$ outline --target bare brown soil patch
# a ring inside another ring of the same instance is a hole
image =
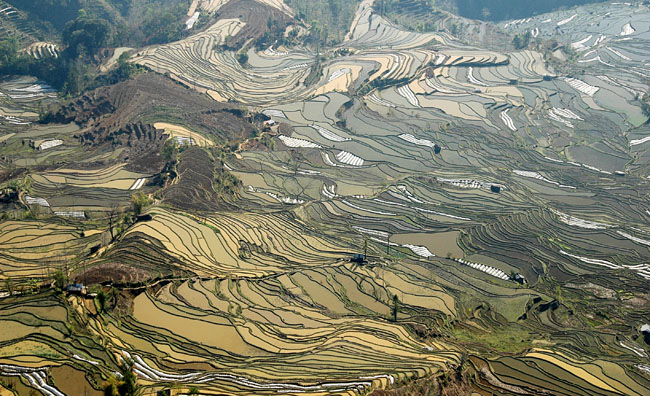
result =
[[[193,130],[201,133],[217,144],[229,143],[242,141],[253,135],[254,131],[263,120],[259,119],[243,110],[237,105],[219,103],[202,94],[174,82],[163,76],[153,73],[145,73],[133,79],[111,86],[99,88],[80,97],[64,103],[52,111],[47,118],[48,122],[63,123],[75,122],[85,130],[77,137],[85,144],[91,146],[102,146],[112,150],[121,147],[126,147],[119,160],[130,162],[129,169],[154,173],[162,167],[162,160],[156,157],[165,141],[164,131],[155,129],[152,124],[156,122],[166,122],[188,127]]]
[[[178,169],[179,178],[177,183],[171,186],[166,190],[164,198],[165,202],[179,208],[191,211],[215,211],[219,206],[219,199],[213,187],[214,177],[214,165],[208,153],[200,148],[195,147],[191,147],[184,150],[179,160]]]
[[[288,16],[277,9],[253,0],[233,0],[224,5],[219,11],[219,18],[223,19],[238,18],[247,24],[236,36],[229,39],[226,44],[228,47],[240,49],[249,39],[257,40],[270,31],[268,24],[269,19],[283,31],[286,27],[290,20]]]

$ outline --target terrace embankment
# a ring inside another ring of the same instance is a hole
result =
[[[178,168],[179,180],[165,191],[164,196],[165,202],[178,208],[190,211],[214,211],[228,206],[223,199],[224,195],[231,196],[238,187],[237,180],[233,178],[229,189],[222,183],[217,183],[222,194],[218,195],[214,188],[215,178],[214,160],[210,156],[205,150],[195,147],[190,147],[181,154]]]
[[[368,394],[371,396],[405,396],[428,395],[460,396],[462,395],[475,394],[471,382],[470,375],[474,375],[475,372],[464,367],[460,367],[413,381],[401,386],[397,386],[389,390],[377,389]]]
[[[113,146],[118,147],[128,147],[129,150],[123,152],[122,157],[125,161],[129,161],[128,170],[135,171],[157,173],[163,168],[165,161],[159,154],[166,139],[162,130],[158,130],[151,125],[138,122],[139,123],[128,124],[122,128],[112,132],[108,130],[88,130],[79,136],[82,143],[94,145],[96,144],[109,143]]]
[[[158,247],[155,241],[148,240],[144,235],[139,234],[125,237],[115,248],[110,250],[106,256],[101,258],[98,263],[79,273],[74,279],[91,284],[96,284],[110,282],[114,284],[133,284],[149,282],[158,277],[173,275],[173,270],[170,264],[174,262],[174,258]]]

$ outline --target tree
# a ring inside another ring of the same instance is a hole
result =
[[[106,293],[102,290],[100,290],[100,291],[97,295],[97,300],[99,304],[100,308],[100,313],[105,312],[107,297]]]
[[[530,42],[532,36],[530,31],[527,31],[523,34],[516,34],[514,38],[513,39],[513,46],[517,49],[523,49],[527,48]]]
[[[399,298],[396,293],[394,296],[393,294],[393,305],[392,309],[393,321],[396,323],[399,310],[399,306],[400,300],[399,302]]]
[[[173,41],[179,38],[184,26],[179,19],[184,15],[185,11],[180,11],[183,5],[181,1],[175,9],[166,7],[147,7],[146,13],[141,24],[141,30],[146,36],[143,44],[159,44]]]
[[[73,57],[81,55],[94,55],[107,46],[112,38],[112,29],[110,24],[106,19],[89,17],[81,14],[76,19],[67,23],[62,34],[63,43],[68,47],[67,49]]]
[[[18,40],[15,36],[9,36],[0,41],[0,71],[7,74],[15,72],[20,56],[19,57],[20,44]]]
[[[115,77],[118,81],[129,80],[132,76],[136,74],[138,69],[136,65],[130,62],[130,56],[127,52],[123,52],[118,59],[117,66],[114,72]]]
[[[109,230],[111,237],[111,242],[115,241],[114,228],[117,224],[118,218],[119,220],[120,209],[119,204],[115,203],[113,203],[110,210],[109,211],[108,216],[109,226]]]
[[[198,395],[199,393],[199,389],[196,387],[194,386],[189,389],[189,393],[187,394],[194,395]]]
[[[244,65],[247,63],[249,58],[247,54],[243,52],[237,54],[237,59],[239,63],[243,66]]]
[[[117,392],[117,388],[115,384],[108,382],[104,385],[104,387],[103,392],[104,396],[120,396]],[[113,379],[114,377],[110,378]]]
[[[142,394],[141,388],[137,384],[137,379],[133,371],[134,365],[133,361],[127,358],[120,367],[121,380],[115,376],[111,376],[108,381],[104,385],[104,396],[138,396]]]
[[[90,82],[92,78],[91,70],[89,64],[80,58],[69,60],[67,60],[64,67],[65,79],[62,90],[67,94],[75,95],[83,91]]]
[[[457,24],[455,22],[451,24],[450,30],[450,34],[457,37],[460,32],[460,30]]]
[[[59,290],[63,290],[68,281],[67,275],[60,269],[55,271],[54,277],[55,287]]]
[[[175,161],[178,153],[178,145],[176,140],[172,139],[171,139],[166,142],[161,151],[161,153],[163,157],[167,162],[171,162]]]
[[[131,200],[133,210],[136,216],[140,215],[143,211],[150,203],[149,197],[142,192],[132,195]]]
[[[305,157],[299,152],[297,150],[291,149],[290,151],[289,149],[290,155],[290,156],[288,160],[288,164],[290,168],[293,172],[294,173],[294,177],[297,176],[301,164],[307,161]]]
[[[335,0],[328,0],[328,3],[330,10],[331,13],[334,18],[339,18],[339,14],[341,10],[341,5],[339,1]]]
[[[34,294],[38,292],[38,284],[36,280],[37,279],[31,278],[29,281],[29,285],[31,293]]]
[[[129,361],[123,365],[122,376],[122,383],[118,387],[118,391],[120,396],[135,396],[139,394],[138,389],[136,382],[137,379],[133,371],[133,361]]]
[[[5,287],[10,295],[12,295],[14,291],[14,284],[12,278],[8,277],[4,280],[5,284]]]
[[[313,20],[311,24],[310,36],[313,41],[315,42],[316,46],[316,54],[317,62],[319,57],[321,40],[322,28],[320,22],[316,20]]]

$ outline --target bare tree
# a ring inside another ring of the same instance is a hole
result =
[[[399,305],[400,303],[399,298],[397,294],[396,294],[394,295],[393,296],[393,302],[392,311],[393,321],[396,322],[397,322],[397,318],[399,311]]]
[[[293,150],[290,150],[290,157],[288,161],[291,169],[294,173],[294,177],[297,176],[298,172],[300,169],[301,165],[305,162],[306,162],[306,158],[299,152],[296,150],[291,149]]]
[[[121,209],[118,203],[113,203],[108,213],[109,229],[109,230],[111,237],[111,242],[115,241],[114,228],[119,220]]]

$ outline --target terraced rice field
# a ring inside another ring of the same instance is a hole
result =
[[[204,219],[182,216],[164,211],[155,211],[152,222],[143,223],[131,229],[128,233],[142,233],[161,241],[167,250],[177,257],[183,265],[190,265],[197,273],[214,274],[232,273],[239,276],[254,275],[258,276],[301,265],[315,265],[319,263],[336,261],[345,250],[328,237],[305,234],[303,227],[299,220],[291,216],[257,215],[242,215],[222,216]],[[291,241],[287,240],[286,235],[292,235]]]
[[[26,129],[39,118],[39,106],[51,104],[57,100],[57,95],[54,89],[46,84],[33,78],[25,77],[16,77],[3,80],[0,84],[0,125],[2,128],[2,133],[0,139],[7,136],[7,133],[15,133]]]
[[[130,172],[124,169],[125,164],[118,164],[107,168],[94,170],[60,169],[32,176],[33,183],[38,187],[45,189],[50,188],[54,188],[59,184],[84,188],[110,188],[124,190],[131,189],[138,180],[143,180],[141,174]]]
[[[44,293],[0,298],[2,321],[12,327],[12,335],[0,340],[0,379],[17,378],[24,389],[73,394],[59,378],[89,373],[81,383],[95,388],[127,358],[134,360],[134,371],[149,394],[175,384],[185,392],[197,385],[205,394],[363,394],[377,388],[394,388],[416,379],[469,369],[475,394],[494,393],[580,395],[647,394],[650,387],[646,361],[649,349],[638,329],[648,321],[650,268],[649,131],[638,98],[647,90],[650,7],[637,4],[597,4],[504,23],[498,29],[566,42],[577,52],[576,64],[559,67],[540,51],[479,48],[446,32],[412,33],[377,14],[371,1],[362,1],[345,41],[336,48],[322,48],[321,57],[308,47],[249,49],[243,66],[234,52],[221,47],[246,27],[240,18],[217,18],[224,1],[192,1],[188,18],[197,12],[214,14],[218,21],[178,42],[134,50],[134,61],[220,102],[238,101],[276,122],[260,136],[226,150],[204,132],[170,122],[152,125],[180,143],[176,178],[163,180],[118,161],[120,153],[79,152],[74,126],[14,126],[0,141],[21,153],[9,159],[18,166],[48,166],[28,176],[31,192],[20,199],[44,212],[58,214],[56,223],[27,219],[0,222],[0,271],[23,285],[66,263],[90,276],[119,265],[157,278],[153,285],[124,288],[120,302],[99,317],[96,304],[71,296],[66,302]],[[90,248],[102,245],[107,233],[75,217],[108,210],[114,201],[127,202],[135,191],[149,192],[154,204],[146,212],[152,218],[131,223],[106,249],[90,254]],[[48,95],[43,88],[12,80],[0,86],[2,104],[22,99],[16,95]],[[30,114],[2,109],[5,122],[33,122]],[[56,163],[71,151],[89,165],[75,167]],[[62,324],[67,318],[87,330],[70,331]],[[281,0],[265,3],[292,16]],[[23,313],[10,307],[15,298],[26,301]],[[365,263],[351,262],[352,253],[368,253]],[[225,188],[226,173],[241,181]],[[36,148],[58,139],[62,144],[42,150]]]
[[[164,130],[171,138],[181,142],[186,142],[192,145],[197,145],[202,147],[206,147],[213,146],[214,142],[198,133],[191,131],[184,127],[166,123],[159,122],[154,124],[155,128]]]
[[[0,224],[0,268],[5,278],[9,277],[18,279],[39,278],[47,278],[56,270],[62,269],[66,266],[73,267],[79,262],[81,256],[85,254],[90,246],[100,242],[100,234],[88,233],[80,238],[80,230],[70,225],[33,221],[5,221]]]
[[[620,393],[632,395],[644,394],[646,390],[619,368],[605,362],[597,360],[589,362],[580,362],[562,353],[555,353],[549,350],[541,349],[531,351],[517,360],[509,358],[505,358],[490,362],[491,367],[495,370],[500,380],[502,378],[514,386],[541,387],[551,387],[556,394],[607,394]],[[538,378],[531,378],[530,382],[513,380],[516,376],[526,377],[527,365],[534,365],[540,368]]]
[[[50,57],[58,58],[59,54],[59,49],[57,45],[52,43],[42,42],[36,42],[27,47],[26,52],[35,58],[38,59]]]
[[[420,362],[413,361],[407,365],[417,372],[424,365],[434,367],[458,359],[453,353],[436,353],[434,348],[427,354],[420,353],[427,345],[419,344],[400,328],[376,319],[361,319],[340,317],[373,302],[368,308],[376,310],[375,316],[386,313],[390,308],[372,297],[372,293],[387,296],[387,291],[369,278],[360,277],[344,266],[334,270],[302,271],[269,278],[263,281],[226,279],[219,281],[184,283],[177,287],[165,287],[155,296],[141,295],[135,302],[134,318],[139,326],[165,327],[174,332],[189,325],[194,328],[189,338],[224,357],[224,362],[230,360],[230,374],[241,375],[252,381],[275,381],[277,388],[291,391],[291,383],[317,369],[321,373],[313,379],[347,382],[343,387],[351,389],[363,383],[362,387],[368,387],[374,382],[367,377],[384,378],[384,382],[407,374],[408,370],[387,376],[388,367],[369,369],[373,365],[382,365],[380,355],[392,356],[385,364],[390,365],[390,359],[424,359]],[[259,363],[237,367],[238,356],[256,356]],[[271,358],[277,363],[271,371],[265,362]],[[269,290],[282,290],[280,295],[270,298]],[[331,282],[338,287],[336,292],[327,291]],[[233,316],[230,320],[216,320],[220,315]],[[368,367],[364,369],[360,361],[368,359]],[[348,357],[351,353],[360,358],[351,361]],[[363,282],[365,291],[355,290]],[[311,391],[322,389],[322,385],[317,385]],[[214,337],[216,328],[221,336]],[[207,357],[196,356],[202,360]]]

